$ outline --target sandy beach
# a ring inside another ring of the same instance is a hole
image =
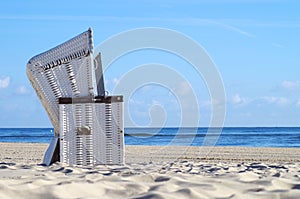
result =
[[[142,146],[126,146],[126,166],[106,166],[84,167],[72,166],[56,163],[48,167],[41,165],[44,152],[48,144],[8,143],[0,143],[0,198],[115,198],[236,198],[300,198],[300,149],[284,148],[256,148],[234,147],[216,147],[212,148],[196,147],[178,147],[172,146],[164,147]]]

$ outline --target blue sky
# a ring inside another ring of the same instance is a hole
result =
[[[29,1],[0,1],[0,38],[1,42],[0,55],[0,127],[51,127],[49,120],[26,76],[26,63],[33,56],[49,49],[92,27],[94,34],[94,43],[97,45],[111,36],[130,29],[146,27],[158,27],[171,29],[182,33],[198,42],[208,53],[216,65],[223,79],[226,95],[226,113],[225,126],[300,126],[300,60],[299,55],[300,37],[300,26],[299,1],[284,0],[190,0],[182,1],[174,0],[160,1],[156,0],[146,1],[90,1],[86,2],[80,1]],[[167,65],[182,74],[192,86],[197,96],[201,117],[199,126],[208,126],[211,114],[210,96],[201,77],[196,77],[190,66],[179,58],[168,53],[151,50],[145,50],[126,55],[118,60],[105,72],[106,87],[110,92],[118,82],[121,76],[139,65],[150,63],[159,63]],[[135,92],[131,99],[130,110],[131,117],[137,125],[146,126],[150,121],[148,109],[157,104],[154,108],[161,107],[166,117],[166,126],[178,126],[180,118],[180,109],[175,99],[166,88],[155,86],[145,86]]]

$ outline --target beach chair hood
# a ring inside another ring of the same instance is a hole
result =
[[[62,97],[71,97],[94,96],[95,93],[94,88],[94,71],[92,67],[93,47],[92,30],[90,29],[58,46],[36,56],[35,56],[28,61],[27,68],[27,75],[32,85],[44,107],[50,119],[55,131],[56,136],[59,131],[59,110],[58,99]]]

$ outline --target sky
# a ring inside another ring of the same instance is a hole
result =
[[[226,109],[225,126],[299,126],[300,122],[300,37],[300,17],[299,10],[300,2],[295,0],[191,0],[181,1],[177,0],[101,1],[32,1],[0,1],[0,39],[1,43],[0,54],[0,127],[52,127],[45,111],[26,77],[26,64],[30,58],[51,48],[63,42],[92,27],[95,46],[113,36],[132,29],[152,27],[163,28],[176,31],[190,38],[201,46],[213,61],[222,79],[226,96]],[[179,126],[183,111],[199,112],[200,116],[199,126],[209,126],[212,115],[212,107],[213,101],[202,76],[195,74],[193,66],[174,54],[153,49],[145,49],[124,55],[110,65],[105,72],[105,86],[110,94],[123,94],[114,93],[114,89],[125,75],[141,66],[154,63],[165,66],[181,75],[183,80],[176,85],[162,85],[158,84],[142,85],[132,93],[125,108],[129,110],[129,116],[125,118],[125,127],[134,126],[151,126],[151,121],[154,125],[173,126]],[[191,86],[198,102],[198,109],[192,109],[188,105],[190,101],[185,101],[185,88]],[[173,95],[176,90],[181,93],[180,97]],[[182,101],[188,102],[184,105],[179,103]],[[145,73],[141,77],[149,75]]]

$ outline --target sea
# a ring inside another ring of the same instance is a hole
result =
[[[178,145],[205,146],[209,145],[220,146],[233,146],[256,147],[285,147],[296,148],[300,147],[300,127],[227,127],[223,128],[148,128],[125,128],[124,132],[125,142],[126,145],[150,145],[155,146]],[[0,128],[0,142],[16,142],[39,143],[49,143],[54,133],[54,128]]]

